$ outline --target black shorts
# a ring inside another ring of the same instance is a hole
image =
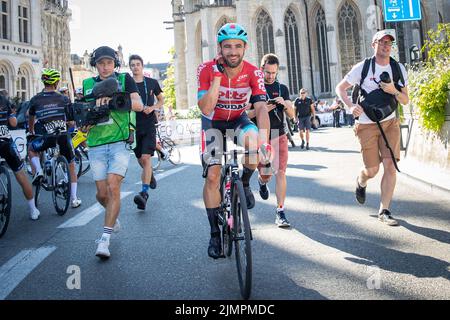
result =
[[[213,166],[222,165],[222,156],[220,155],[216,156],[211,154],[212,150],[221,151],[224,133],[231,132],[237,140],[236,143],[241,144],[242,142],[240,138],[248,132],[252,130],[258,132],[257,126],[244,113],[241,117],[233,121],[214,121],[204,117],[202,117],[202,126],[201,149],[201,157],[204,175],[207,173],[207,168]]]
[[[30,138],[30,149],[35,152],[42,152],[57,145],[59,146],[59,150],[60,154],[64,156],[70,164],[74,159],[74,151],[72,141],[70,134],[63,134],[61,135],[50,136],[34,137]]]
[[[24,162],[22,160],[15,144],[13,140],[11,139],[0,139],[0,157],[4,159],[13,172],[16,173],[22,170],[24,166]]]
[[[148,155],[153,156],[156,150],[156,127],[153,125],[145,131],[136,130],[136,147],[134,150],[135,155],[139,159],[144,155]]]

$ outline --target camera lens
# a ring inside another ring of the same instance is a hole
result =
[[[391,81],[391,80],[390,76],[388,72],[383,72],[380,76],[380,80],[385,83],[390,83]]]

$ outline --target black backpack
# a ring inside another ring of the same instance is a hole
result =
[[[376,123],[377,123],[387,147],[389,150],[395,166],[398,172],[400,172],[393,152],[389,144],[380,122],[385,119],[398,109],[398,103],[394,96],[384,92],[382,89],[375,90],[368,94],[361,87],[368,74],[370,67],[372,67],[372,74],[375,74],[375,57],[372,57],[365,60],[361,76],[360,84],[355,86],[352,96],[353,102],[361,105],[369,119]],[[404,86],[405,82],[399,63],[391,57],[390,60],[390,64],[392,71],[393,78],[392,80],[397,90],[401,91],[400,80]]]

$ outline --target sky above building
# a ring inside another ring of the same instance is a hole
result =
[[[69,0],[69,6],[72,11],[72,20],[70,25],[71,35],[71,53],[82,55],[87,50],[91,52],[96,48],[103,45],[107,45],[115,49],[120,45],[123,47],[124,57],[127,61],[130,54],[138,54],[142,56],[145,62],[156,63],[168,62],[171,58],[168,51],[174,44],[173,30],[165,30],[172,25],[163,24],[163,22],[172,20],[171,0],[122,0],[118,1],[104,0]]]

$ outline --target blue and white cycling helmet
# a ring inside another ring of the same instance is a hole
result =
[[[228,23],[221,27],[219,31],[218,32],[218,36],[217,40],[219,44],[224,41],[227,40],[232,39],[236,39],[244,41],[244,43],[248,43],[248,37],[247,33],[244,29],[243,27],[238,24],[234,23]]]

